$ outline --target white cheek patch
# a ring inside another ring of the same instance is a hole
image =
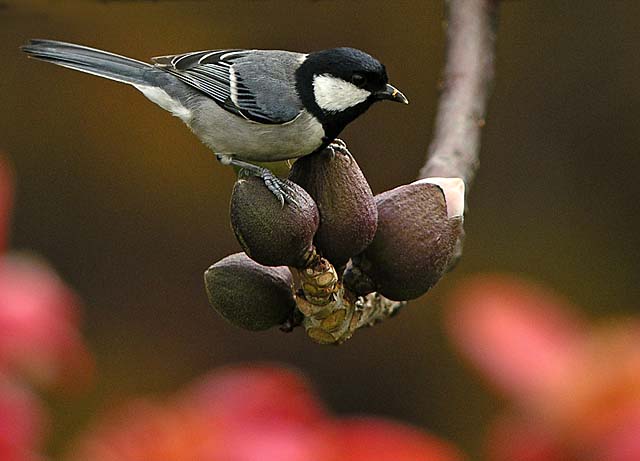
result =
[[[369,91],[359,88],[351,83],[339,78],[326,74],[314,75],[313,85],[315,101],[321,109],[331,112],[340,112],[363,102],[372,94]]]

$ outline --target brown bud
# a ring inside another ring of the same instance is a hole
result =
[[[210,305],[227,320],[231,323],[249,330],[264,330],[277,325],[283,324],[291,315],[296,308],[291,289],[291,274],[287,267],[271,267],[261,266],[243,253],[236,253],[219,261],[206,270],[204,276],[206,290]]]
[[[313,200],[303,188],[289,181],[285,181],[293,192],[293,200],[282,205],[275,195],[266,187],[263,180],[257,177],[250,177],[236,181],[230,203],[231,224],[237,239],[246,254],[258,263],[268,266],[284,266],[303,267],[312,249],[313,237],[318,227],[319,219],[318,210]]]
[[[335,266],[343,266],[352,256],[361,252],[374,239],[377,223],[377,210],[370,187],[354,158],[346,151],[326,149],[322,152],[304,157],[296,161],[289,176],[291,180],[302,186],[314,199],[318,207],[320,215],[320,225],[314,240],[318,251]]]
[[[373,242],[363,253],[353,260],[353,265],[345,275],[345,284],[355,291],[376,291],[392,300],[408,300],[421,296],[431,288],[448,268],[454,254],[457,242],[462,232],[462,218],[464,206],[464,182],[458,178],[427,178],[380,194],[375,197],[378,208],[378,228]]]

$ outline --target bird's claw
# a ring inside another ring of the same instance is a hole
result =
[[[329,144],[331,144],[338,147],[339,148],[338,150],[342,149],[346,150],[347,148],[347,147],[346,143],[342,140],[338,138],[336,138]]]
[[[351,159],[352,155],[348,149],[346,144],[342,139],[336,138],[326,147],[330,151],[331,159],[335,158],[336,153],[338,152],[344,155],[349,159]]]
[[[260,177],[269,191],[278,199],[282,208],[287,203],[300,207],[302,206],[295,198],[297,191],[285,180],[280,179],[269,170],[265,168],[260,172]]]
[[[239,175],[244,177],[251,176],[259,177],[264,183],[267,188],[276,198],[280,203],[282,208],[287,203],[297,206],[299,208],[303,207],[295,198],[300,194],[290,184],[289,180],[282,180],[272,173],[269,169],[237,159],[231,158],[228,163],[240,168]]]

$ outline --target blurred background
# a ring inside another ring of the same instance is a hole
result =
[[[215,366],[248,361],[275,361],[295,366],[308,375],[327,404],[338,413],[375,413],[421,426],[475,453],[485,425],[505,403],[486,389],[457,357],[444,335],[441,321],[443,300],[463,276],[479,272],[509,272],[540,281],[567,296],[594,318],[637,311],[640,294],[640,212],[640,86],[637,73],[640,68],[640,4],[636,1],[512,1],[502,5],[496,64],[497,76],[483,138],[480,171],[469,195],[464,256],[456,270],[397,317],[371,329],[361,330],[343,347],[318,346],[306,338],[303,331],[250,333],[229,325],[208,307],[202,281],[203,270],[224,256],[240,250],[229,225],[228,202],[234,178],[183,125],[128,86],[27,59],[17,48],[30,38],[49,38],[81,43],[144,60],[151,56],[211,48],[275,48],[307,51],[345,45],[365,49],[386,64],[392,82],[410,98],[410,106],[378,105],[342,133],[376,193],[415,180],[430,141],[444,52],[443,1],[269,1],[227,0],[195,1],[66,1],[6,0],[0,3],[0,146],[17,172],[17,189],[10,247],[35,252],[45,257],[84,300],[84,333],[96,358],[97,385],[79,399],[52,399],[54,429],[50,452],[56,453],[93,415],[132,395],[169,393]]]

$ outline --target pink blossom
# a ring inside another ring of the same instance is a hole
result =
[[[328,413],[299,375],[290,370],[267,366],[246,366],[213,372],[163,404],[137,400],[106,417],[76,443],[70,454],[70,460],[117,461],[370,461],[450,461],[462,459],[460,453],[450,445],[417,429],[396,422],[375,418],[338,418]]]
[[[3,253],[6,248],[10,221],[10,215],[13,199],[13,176],[11,171],[6,163],[0,153],[0,254]]]
[[[7,231],[12,193],[12,177],[8,167],[0,156],[0,373],[11,374],[23,374],[43,384],[55,384],[67,388],[81,386],[89,378],[92,368],[91,359],[84,346],[78,331],[79,321],[79,302],[75,295],[44,262],[31,256],[3,253]]]
[[[47,265],[31,257],[9,256],[0,257],[0,372],[24,374],[42,384],[56,384],[60,387],[75,388],[82,386],[90,376],[92,367],[91,359],[83,344],[78,331],[78,303],[76,297]]]
[[[37,397],[29,387],[29,381],[34,380],[43,385],[54,385],[67,389],[77,388],[87,382],[92,370],[92,361],[82,342],[78,330],[79,303],[75,295],[44,262],[31,256],[11,254],[6,252],[9,221],[13,192],[13,177],[8,166],[0,155],[0,461],[39,461],[44,433],[46,414]]]
[[[0,375],[0,460],[5,461],[36,461],[41,458],[36,454],[41,445],[44,428],[44,416],[38,400],[29,390],[4,376]]]
[[[451,298],[447,324],[450,335],[459,350],[497,390],[511,400],[514,408],[494,424],[488,439],[489,459],[495,461],[519,460],[528,461],[592,460],[621,461],[640,460],[640,319],[619,319],[591,327],[569,303],[539,286],[504,276],[481,276],[464,283]]]

